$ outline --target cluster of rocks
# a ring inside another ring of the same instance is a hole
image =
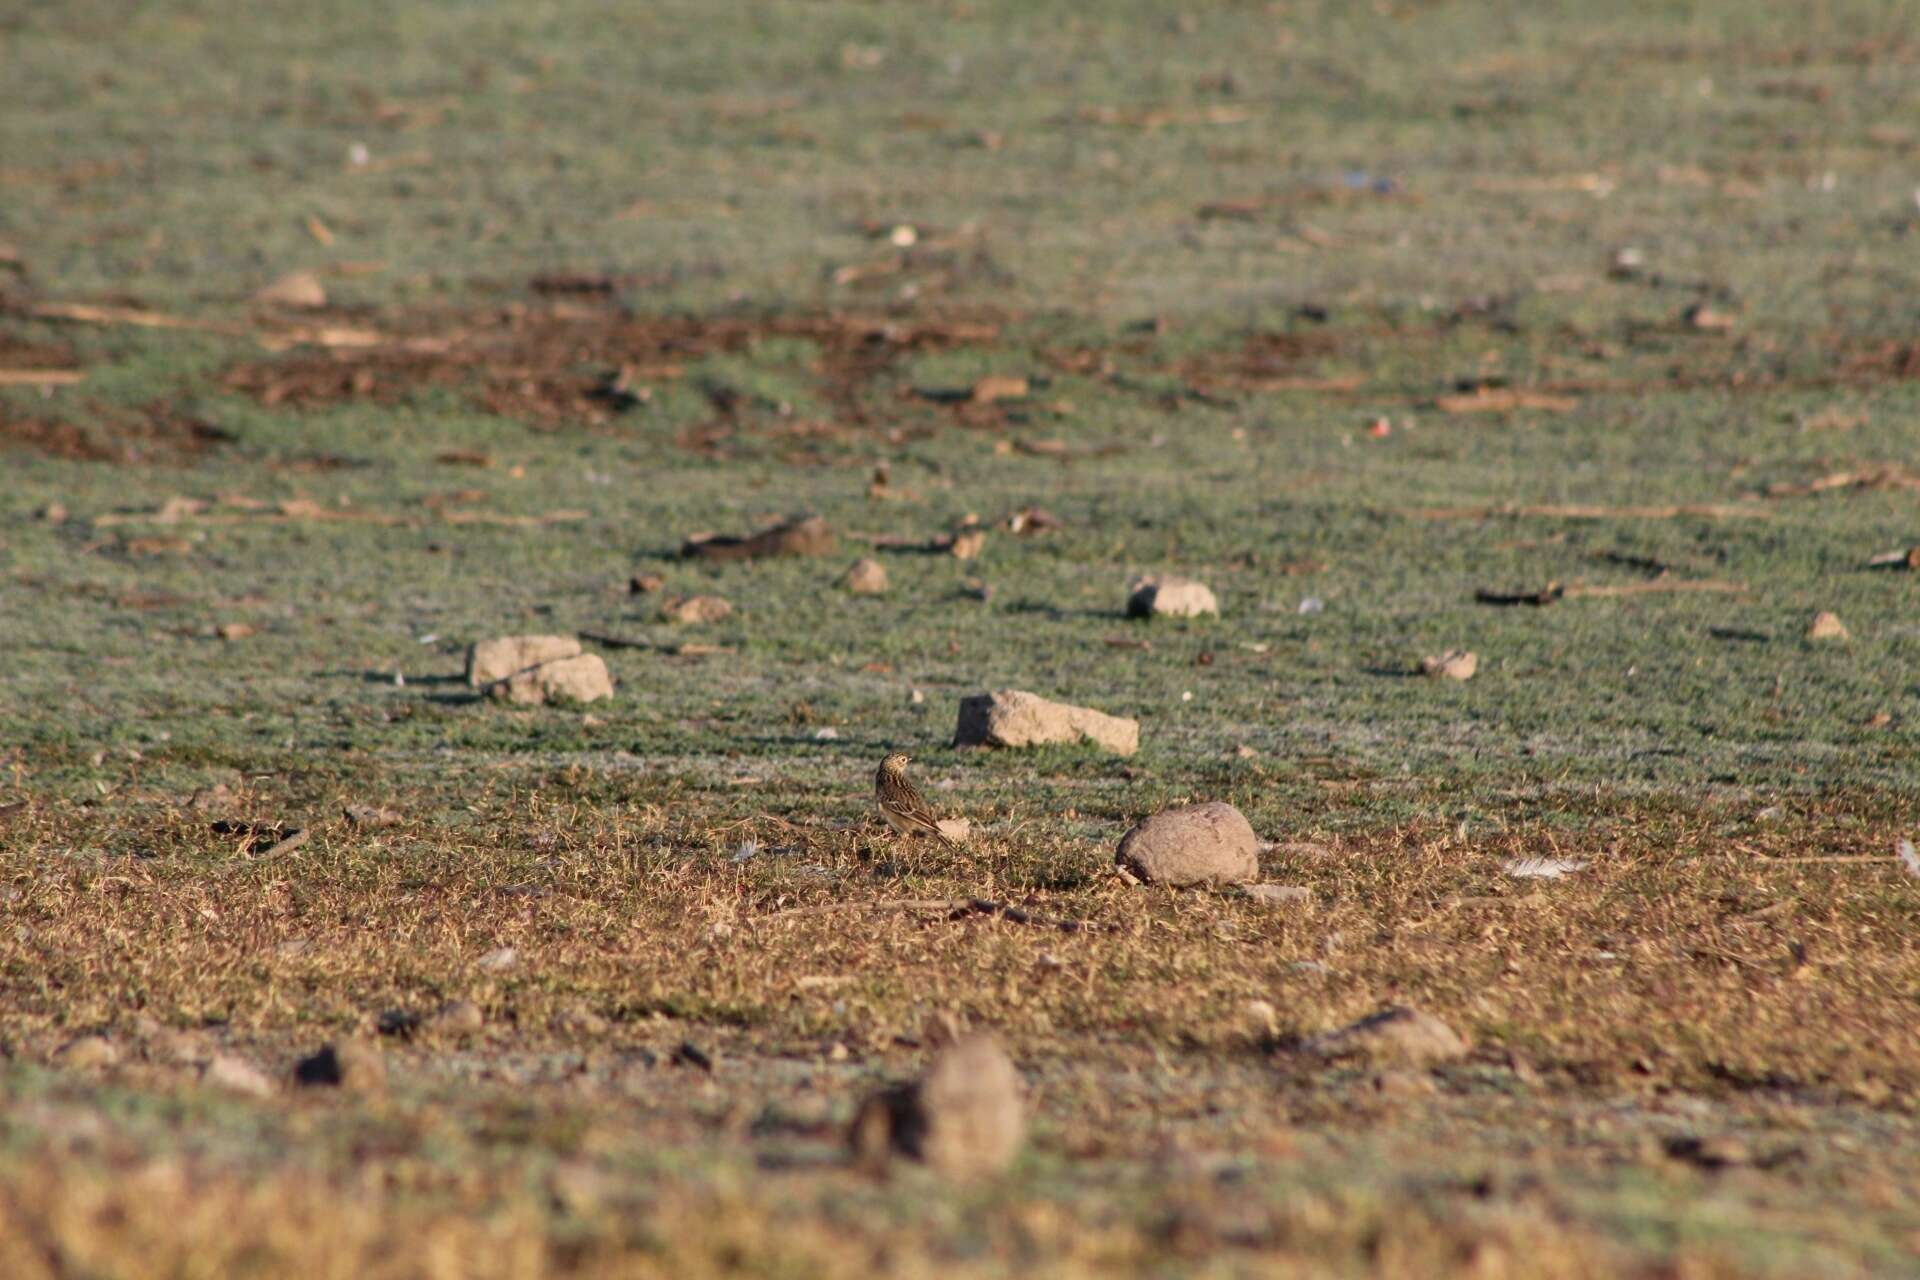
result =
[[[477,643],[468,651],[466,682],[490,697],[521,705],[538,705],[550,702],[586,703],[612,696],[612,683],[604,661],[599,656],[584,653],[578,638],[556,635],[529,635],[502,637]]]
[[[91,1075],[119,1068],[131,1058],[168,1073],[175,1079],[183,1079],[217,1091],[251,1097],[268,1097],[277,1091],[275,1081],[245,1056],[212,1047],[202,1036],[192,1032],[162,1027],[143,1017],[126,1045],[108,1035],[90,1032],[71,1039],[52,1053],[52,1063],[62,1069]]]
[[[946,1035],[917,1079],[876,1092],[862,1105],[847,1135],[855,1160],[872,1167],[903,1157],[958,1179],[1001,1172],[1015,1158],[1025,1134],[1021,1079],[1006,1051],[989,1035]],[[1259,883],[1261,843],[1245,816],[1231,804],[1217,801],[1171,808],[1145,817],[1123,834],[1113,857],[1118,874],[1136,884],[1175,887],[1230,887],[1265,905],[1311,905],[1312,895],[1305,887]],[[1010,688],[962,697],[954,738],[956,745],[1000,749],[1086,744],[1127,757],[1139,749],[1139,721]],[[468,658],[468,682],[493,696],[516,702],[589,701],[612,692],[604,665],[568,636],[518,636],[477,644]],[[1301,1061],[1418,1068],[1454,1060],[1468,1053],[1467,1042],[1443,1022],[1419,1010],[1394,1007],[1288,1047]],[[837,543],[823,520],[800,516],[747,536],[695,536],[682,547],[686,557],[718,561],[830,553]],[[1219,616],[1219,601],[1204,583],[1174,574],[1152,574],[1128,582],[1125,611],[1129,617],[1194,619]],[[378,1050],[361,1042],[342,1042],[301,1061],[294,1075],[301,1083],[378,1090],[385,1076]],[[461,1003],[423,1018],[404,1018],[405,1033],[478,1034],[485,1022],[477,1007]],[[661,616],[685,624],[719,622],[733,611],[720,597],[699,595],[666,600]],[[888,571],[879,560],[864,556],[849,567],[841,583],[853,595],[880,595],[889,589]],[[1476,672],[1477,656],[1459,649],[1422,661],[1421,670],[1436,678],[1467,680]],[[937,547],[963,559],[978,553],[977,530],[965,529]],[[941,826],[956,841],[970,834],[964,819],[950,819]],[[661,580],[635,578],[634,591],[659,591]],[[1835,635],[1829,623],[1815,632]]]
[[[965,1031],[951,1014],[935,1014],[924,1037],[932,1052],[918,1077],[872,1092],[857,1110],[845,1136],[854,1163],[878,1174],[896,1160],[908,1160],[956,1182],[994,1177],[1009,1169],[1024,1146],[1028,1127],[1026,1089],[1019,1071],[1001,1042],[990,1033]],[[1470,1043],[1440,1019],[1417,1009],[1395,1006],[1288,1046],[1270,1045],[1308,1066],[1353,1064],[1386,1071],[1420,1070],[1459,1060],[1470,1052]],[[285,1081],[295,1089],[334,1090],[377,1099],[388,1091],[388,1064],[378,1042],[355,1036],[328,1043],[295,1061]],[[203,1086],[250,1097],[272,1097],[282,1086],[242,1056],[205,1050],[193,1034],[153,1028],[146,1035],[146,1056],[191,1065]],[[454,1001],[424,1019],[382,1018],[387,1035],[431,1030],[450,1035],[472,1035],[484,1028],[484,1014],[470,1001]],[[72,1039],[53,1054],[54,1065],[72,1072],[100,1072],[119,1065],[123,1049],[106,1035],[90,1034]],[[673,1055],[672,1062],[713,1070],[712,1056],[688,1043]],[[1396,1074],[1375,1077],[1381,1091],[1411,1092],[1414,1082]],[[1264,1016],[1270,1040],[1275,1019],[1270,1005],[1254,1002]],[[1186,820],[1204,821],[1191,811],[1171,811]]]

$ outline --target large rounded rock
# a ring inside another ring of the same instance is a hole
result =
[[[1025,691],[1003,690],[961,699],[955,740],[957,745],[981,745],[1013,748],[1089,741],[1118,754],[1131,755],[1138,749],[1139,722],[1086,708],[1054,702]]]
[[[479,642],[470,648],[467,660],[466,678],[469,685],[476,688],[487,686],[534,666],[579,655],[583,652],[580,642],[574,637],[557,635],[526,635],[501,637]]]
[[[1120,841],[1115,863],[1144,882],[1177,886],[1207,883],[1246,884],[1258,875],[1258,841],[1248,821],[1233,805],[1218,801],[1163,811],[1141,821]]]
[[[894,1154],[914,1159],[949,1177],[968,1178],[1000,1173],[1012,1163],[1024,1139],[1025,1119],[1018,1073],[1005,1051],[990,1034],[967,1034],[937,1052],[925,1073],[914,1083],[889,1089],[868,1099],[856,1117],[849,1139],[856,1158],[872,1166]]]
[[[1204,584],[1196,580],[1176,575],[1151,575],[1134,579],[1129,585],[1128,615],[1138,617],[1164,616],[1179,617],[1194,617],[1219,614],[1215,594]]]

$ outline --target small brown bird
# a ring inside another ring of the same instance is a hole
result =
[[[905,769],[912,757],[901,753],[892,753],[883,758],[875,777],[875,797],[881,816],[896,830],[905,836],[930,835],[950,850],[957,848],[940,829],[935,815],[914,785],[906,776]]]

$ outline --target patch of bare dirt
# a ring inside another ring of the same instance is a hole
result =
[[[784,315],[631,316],[615,308],[559,302],[545,305],[512,305],[478,316],[422,318],[408,326],[418,335],[369,349],[299,350],[281,358],[239,365],[226,373],[223,383],[268,405],[319,406],[360,399],[392,404],[424,388],[460,389],[491,411],[548,430],[570,425],[603,425],[651,398],[655,387],[682,378],[690,363],[715,355],[748,353],[766,339],[804,339],[818,347],[808,369],[844,421],[861,426],[869,420],[861,391],[907,353],[993,343],[1001,336],[998,318],[908,318],[837,312]],[[700,434],[704,440],[720,437],[745,408],[724,388],[707,389],[718,420]]]
[[[1526,377],[1522,387],[1502,373],[1457,377],[1437,403],[1449,413],[1481,408],[1530,408],[1563,411],[1574,406],[1566,397],[1587,393],[1641,395],[1709,388],[1741,393],[1857,387],[1920,379],[1920,342],[1834,332],[1793,341],[1762,332],[1716,343],[1685,320],[1659,326],[1630,321],[1608,338],[1563,325],[1545,331],[1541,362],[1547,370],[1580,370],[1581,376]],[[1505,339],[1520,331],[1495,309],[1462,308],[1429,325],[1402,327],[1386,324],[1317,330],[1250,333],[1235,346],[1193,353],[1160,370],[1194,388],[1217,394],[1279,392],[1362,393],[1371,398],[1408,398],[1408,389],[1383,386],[1355,370],[1379,363],[1388,351],[1435,348],[1454,337],[1463,325],[1475,325]],[[1103,370],[1081,351],[1073,363],[1096,373]]]
[[[78,362],[71,348],[59,343],[33,341],[0,331],[0,370],[78,369]]]
[[[0,400],[0,450],[23,449],[66,460],[132,464],[182,464],[234,439],[223,429],[160,401],[139,407],[88,405],[79,416],[44,417],[30,414]]]
[[[1839,353],[1841,380],[1863,382],[1920,380],[1920,341],[1894,341],[1888,340],[1863,344]]]

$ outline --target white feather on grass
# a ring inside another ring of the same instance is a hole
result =
[[[1898,842],[1897,851],[1909,875],[1920,878],[1920,852],[1916,852],[1915,844],[1911,840],[1903,839]]]

